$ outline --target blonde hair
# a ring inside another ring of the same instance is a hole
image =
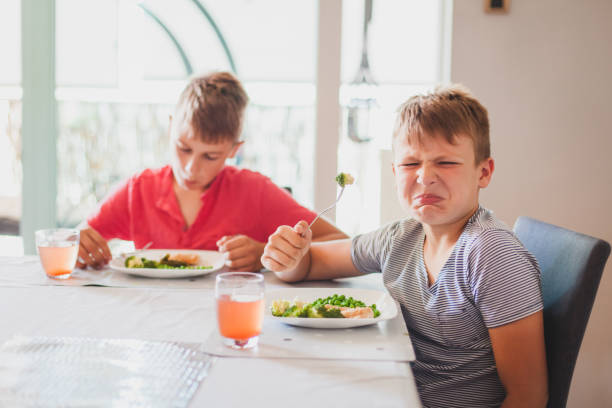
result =
[[[203,76],[193,78],[180,95],[176,108],[176,119],[190,124],[195,132],[203,142],[216,143],[228,140],[236,142],[240,136],[245,109],[248,102],[248,97],[239,80],[229,72],[214,72]]]
[[[454,144],[457,136],[464,135],[472,139],[474,147],[476,165],[490,157],[489,123],[487,110],[463,85],[452,85],[436,88],[433,92],[421,95],[415,95],[402,104],[399,108],[393,132],[393,144],[401,136],[407,138],[408,143],[422,143],[423,138],[442,136],[449,143]]]

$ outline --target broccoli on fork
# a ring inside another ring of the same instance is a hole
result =
[[[345,185],[349,185],[354,183],[354,178],[351,174],[342,172],[337,175],[335,179],[339,186],[341,187],[345,187]]]

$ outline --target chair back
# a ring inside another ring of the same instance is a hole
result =
[[[571,380],[580,347],[604,267],[610,252],[610,245],[602,240],[527,217],[518,217],[514,227],[514,232],[526,249],[530,251],[538,261],[541,271],[544,311],[544,323],[547,359],[549,394],[548,407],[562,408],[566,406]]]

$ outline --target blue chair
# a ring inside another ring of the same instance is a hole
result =
[[[549,399],[548,408],[564,408],[566,404],[576,360],[606,261],[610,253],[610,245],[605,241],[556,226],[527,217],[518,217],[513,230],[523,244],[536,258],[541,269],[544,310],[544,323],[548,372]]]

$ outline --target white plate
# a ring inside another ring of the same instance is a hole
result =
[[[273,291],[266,293],[266,317],[276,321],[295,326],[318,328],[346,328],[364,326],[374,324],[386,320],[394,318],[397,314],[397,309],[394,301],[387,292],[380,291],[350,288],[290,288],[286,289]],[[377,308],[381,313],[377,318],[356,319],[346,318],[311,318],[277,317],[272,315],[270,308],[273,301],[283,299],[292,302],[296,298],[309,303],[319,298],[324,298],[334,294],[352,296],[354,299],[362,301],[367,305],[376,304]]]
[[[198,276],[208,274],[220,270],[224,265],[224,258],[222,254],[216,251],[198,250],[187,250],[156,249],[152,250],[138,251],[126,254],[118,258],[112,259],[109,265],[112,269],[133,275],[155,278],[181,278]],[[158,261],[167,254],[171,255],[176,253],[187,254],[197,254],[200,258],[199,266],[212,266],[212,269],[168,269],[146,268],[129,268],[125,267],[125,259],[130,256],[144,257],[148,259]]]

